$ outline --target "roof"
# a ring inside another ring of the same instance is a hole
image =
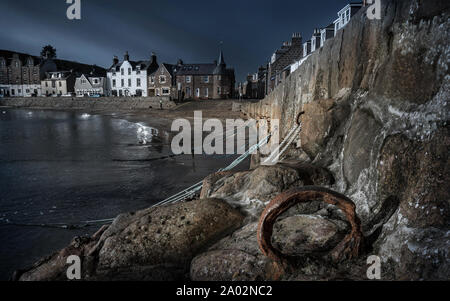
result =
[[[179,68],[178,69],[176,74],[179,75],[209,75],[213,74],[216,67],[216,64],[212,63],[208,64],[184,64]]]
[[[140,69],[140,70],[144,70],[148,71],[148,74],[155,72],[159,67],[157,63],[156,62],[152,64],[152,63],[153,62],[144,60],[138,61],[133,61],[129,60],[128,62],[130,63],[134,71],[139,65]],[[119,61],[117,64],[113,64],[108,70],[110,71],[114,71],[118,72],[124,61]]]
[[[85,73],[89,73],[94,70],[97,74],[104,74],[101,76],[106,76],[106,71],[104,68],[94,65],[90,65],[67,60],[57,59],[53,59],[56,65],[58,70],[73,70],[74,72]],[[26,63],[28,58],[32,57],[35,65],[45,63],[46,59],[40,57],[18,52],[6,50],[0,50],[0,57],[4,57],[8,63],[12,58],[14,54],[18,55],[23,64]]]

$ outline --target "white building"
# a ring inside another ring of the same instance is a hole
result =
[[[309,40],[303,44],[303,57],[304,57],[308,56],[311,52],[311,40]]]
[[[320,35],[321,33],[320,39],[320,47],[324,47],[323,46],[326,40],[330,39],[334,37],[334,22],[326,27],[320,30]]]
[[[117,57],[114,57],[113,64],[107,72],[107,83],[108,95],[117,96],[139,96],[148,97],[147,77],[149,74],[154,72],[153,68],[152,61],[130,61],[128,51],[124,56],[124,60],[120,63]]]
[[[338,12],[338,17],[339,18],[334,21],[334,35],[336,35],[337,31],[341,29],[348,24],[351,18],[363,5],[363,3],[349,3],[342,9]]]
[[[320,44],[321,34],[319,29],[315,29],[311,39],[311,52],[314,52],[315,50],[320,48]]]

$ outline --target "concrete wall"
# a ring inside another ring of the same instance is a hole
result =
[[[2,106],[36,108],[67,109],[81,109],[130,110],[134,110],[147,109],[151,108],[156,109],[160,107],[160,100],[163,100],[163,109],[171,108],[177,105],[166,97],[127,97],[103,97],[99,98],[79,97],[34,97],[24,98],[16,97],[14,98],[0,98],[0,106]]]

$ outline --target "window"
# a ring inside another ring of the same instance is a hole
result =
[[[161,83],[166,83],[166,76],[162,75],[159,77],[160,84]]]
[[[121,68],[121,75],[124,75],[124,70],[125,69]]]
[[[121,87],[124,87],[124,79],[121,79]]]
[[[112,76],[116,76],[116,72],[114,72],[116,71],[112,72]]]
[[[186,76],[186,83],[191,83],[191,76]]]
[[[128,68],[128,75],[131,75],[131,68]]]
[[[115,78],[112,82],[112,86],[115,87],[116,87],[116,82]]]
[[[46,80],[45,85],[45,87],[48,87],[48,82]]]
[[[98,84],[99,82],[99,80],[97,79],[92,80],[94,81],[94,84]]]
[[[219,82],[220,81],[222,80],[222,76],[220,74],[218,77]]]
[[[155,83],[155,76],[151,76],[150,79],[150,83],[153,84]]]
[[[204,84],[205,83],[209,83],[209,76],[204,76],[203,79]]]
[[[128,79],[128,87],[131,87],[131,79]]]
[[[221,87],[217,87],[217,94],[220,95],[221,93]]]
[[[62,87],[62,82],[61,81],[57,82],[59,83],[59,87]]]
[[[205,90],[205,97],[209,97],[209,90],[207,87]]]
[[[170,92],[169,88],[162,88],[162,93],[163,95],[167,95],[171,93]]]
[[[136,83],[137,87],[140,87],[141,85],[141,80],[138,78],[137,77]]]
[[[28,89],[26,89],[26,93],[29,93],[31,91]]]
[[[56,87],[55,82],[56,81],[52,81],[52,88],[55,88]]]

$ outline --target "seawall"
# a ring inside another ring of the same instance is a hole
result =
[[[98,98],[80,97],[30,97],[26,98],[18,97],[13,98],[0,98],[0,106],[14,107],[19,108],[34,108],[57,109],[74,109],[97,110],[137,110],[160,109],[160,100],[162,100],[163,108],[166,109],[175,107],[177,105],[167,97],[102,97]]]

